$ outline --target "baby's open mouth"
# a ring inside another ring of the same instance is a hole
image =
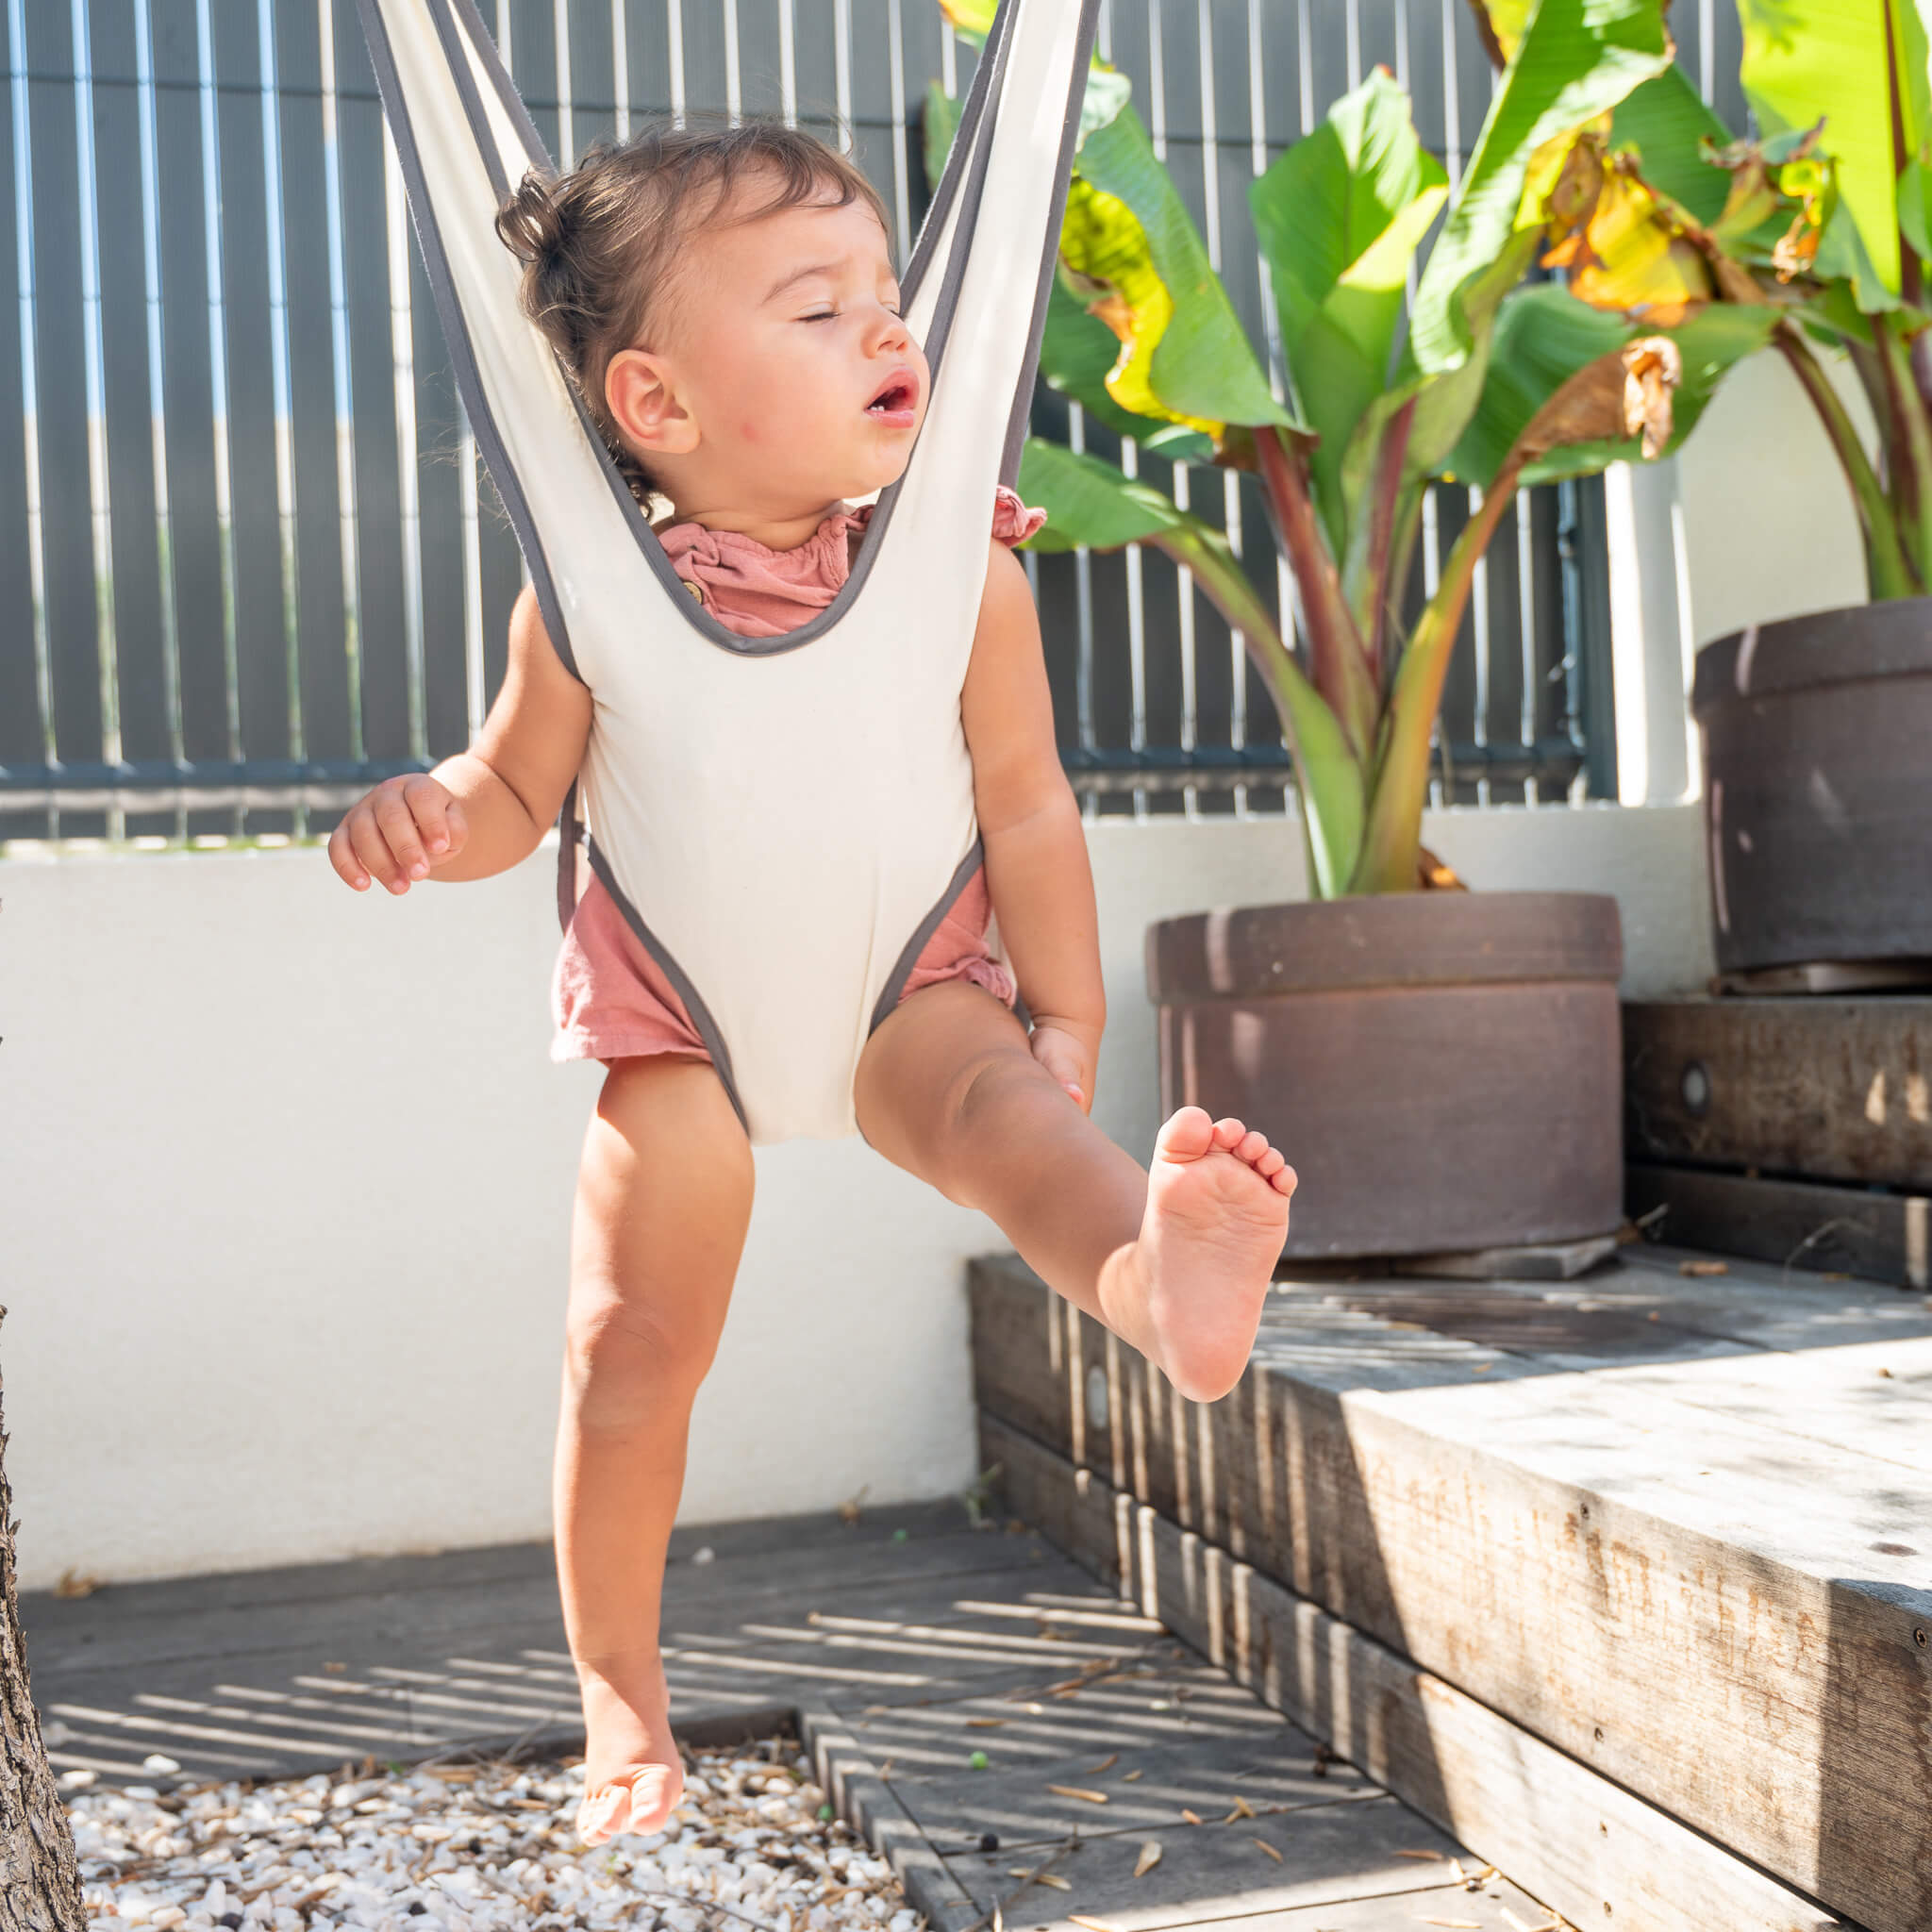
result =
[[[916,405],[918,394],[917,384],[906,376],[894,376],[867,407],[868,412],[883,416],[909,414]]]

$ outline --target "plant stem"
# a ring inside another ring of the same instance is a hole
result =
[[[1888,492],[1905,543],[1922,583],[1932,575],[1932,422],[1915,380],[1907,347],[1891,315],[1874,316],[1874,331],[1883,366],[1890,430],[1885,445],[1888,453]]]
[[[1312,678],[1316,688],[1340,721],[1357,759],[1365,761],[1374,742],[1378,698],[1354,617],[1341,591],[1339,575],[1317,521],[1304,464],[1276,426],[1262,425],[1254,431],[1260,474],[1281,543],[1299,585],[1309,636]]]
[[[1390,567],[1398,546],[1394,541],[1408,444],[1418,399],[1412,395],[1389,422],[1380,440],[1369,507],[1370,524],[1362,592],[1368,608],[1357,613],[1369,675],[1378,692],[1385,677],[1381,637],[1395,601],[1395,585],[1390,581]]]
[[[1421,816],[1426,794],[1431,736],[1453,648],[1478,563],[1503,516],[1513,504],[1522,457],[1507,461],[1485,492],[1480,509],[1464,526],[1444,563],[1439,587],[1418,619],[1396,675],[1388,708],[1382,753],[1371,785],[1367,824],[1351,892],[1371,893],[1413,890],[1419,881]]]
[[[1810,400],[1836,452],[1855,500],[1865,545],[1870,594],[1874,602],[1920,594],[1923,588],[1904,550],[1893,512],[1843,404],[1796,325],[1787,320],[1775,330],[1775,343]]]

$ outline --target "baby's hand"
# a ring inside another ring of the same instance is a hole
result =
[[[1093,1050],[1078,1034],[1049,1020],[1035,1023],[1029,1041],[1034,1058],[1049,1072],[1084,1112],[1091,1112],[1091,1061]]]
[[[396,894],[407,892],[410,879],[426,877],[431,867],[458,855],[467,840],[467,824],[461,807],[444,786],[430,774],[418,773],[387,779],[355,806],[331,834],[327,850],[335,869],[355,891],[366,890],[374,874]]]

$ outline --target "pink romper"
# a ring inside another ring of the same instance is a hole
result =
[[[550,1059],[597,1058],[608,1067],[617,1058],[668,1053],[708,1062],[710,1058],[679,998],[593,872],[578,899],[557,959],[550,993],[556,1027]],[[721,623],[744,637],[772,637],[800,627],[831,603],[849,576],[851,544],[870,521],[871,506],[829,514],[803,546],[778,552],[740,532],[715,531],[690,521],[658,532],[675,573]],[[920,955],[901,997],[940,981],[958,979],[980,987],[1011,1008],[1017,994],[1011,973],[988,950],[991,897],[981,867]],[[991,535],[1009,545],[1024,541],[1046,522],[1046,511],[1028,508],[1003,485],[996,491]]]

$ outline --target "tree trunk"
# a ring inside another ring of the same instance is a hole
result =
[[[0,1932],[80,1932],[86,1922],[73,1838],[55,1777],[47,1759],[31,1694],[17,1601],[11,1498],[4,1466],[4,1421],[0,1421]]]

